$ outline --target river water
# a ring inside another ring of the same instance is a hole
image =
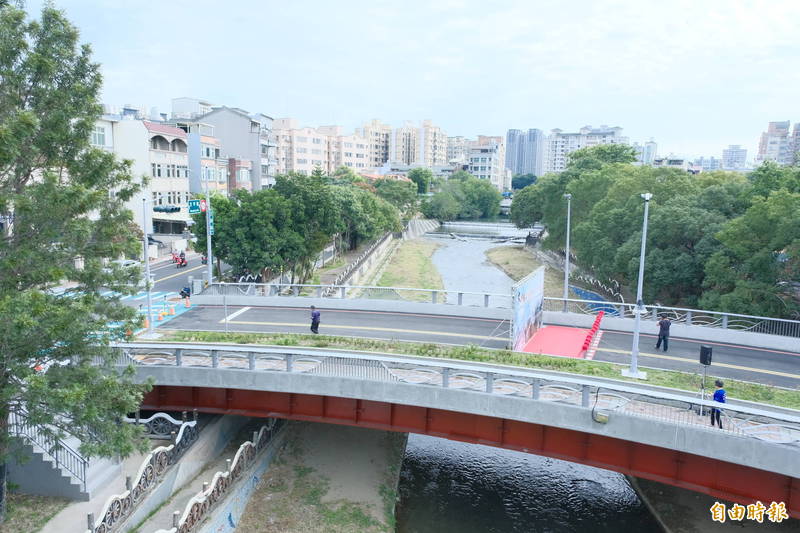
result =
[[[396,533],[438,533],[447,532],[470,533],[563,532],[583,531],[594,532],[659,531],[659,526],[623,476],[613,472],[525,453],[419,435],[410,435],[401,471]],[[432,258],[443,279],[445,290],[509,293],[513,281],[485,259],[485,251],[500,244],[484,239],[455,240],[438,236],[434,239],[442,245]]]

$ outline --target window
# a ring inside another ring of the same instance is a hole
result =
[[[307,153],[307,148],[303,147],[297,147],[296,150],[297,153]]]
[[[296,140],[296,142],[300,142],[304,143],[308,142],[308,138],[306,137],[297,137]]]
[[[344,145],[345,148],[353,148],[353,143],[351,143],[345,142]]]
[[[321,144],[322,142],[323,141],[319,138],[313,138],[312,141],[315,144]]]
[[[353,155],[353,153],[351,152],[344,152],[344,156],[347,157],[352,157]]]
[[[307,159],[297,159],[297,164],[306,164],[308,163]]]
[[[312,160],[312,164],[316,165],[320,165],[321,167],[322,161],[320,160]]]
[[[95,146],[99,146],[101,147],[105,146],[105,127],[96,126],[91,136],[91,144]]]
[[[322,150],[320,149],[312,149],[311,152],[313,154],[321,154],[322,152]]]
[[[156,169],[156,173],[155,176],[157,177],[161,177],[162,175],[162,166],[161,164],[157,164],[155,165]]]
[[[152,177],[156,177],[156,164],[154,163],[151,164],[152,171],[151,173]]]
[[[261,171],[262,175],[267,175],[268,173],[268,166],[266,165],[261,165]]]
[[[165,169],[166,175],[167,178],[172,177],[171,170],[172,165],[165,165]]]
[[[363,144],[357,144],[356,147],[362,149],[366,146]]]

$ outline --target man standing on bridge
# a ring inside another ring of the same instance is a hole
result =
[[[716,389],[713,395],[713,401],[721,403],[726,403],[726,392],[724,388],[723,389],[724,384],[721,380],[717,379],[715,382]],[[721,414],[721,410],[716,408],[711,408],[711,426],[713,427],[715,424],[715,419],[720,429],[722,429]]]
[[[320,315],[320,311],[316,310],[315,306],[311,305],[311,328],[312,333],[317,334],[319,333],[318,328],[319,328],[321,313]]]
[[[661,319],[658,323],[659,329],[658,339],[655,348],[659,349],[663,340],[663,351],[666,352],[668,351],[668,344],[669,330],[671,325],[671,321],[667,317],[666,315],[662,315]]]

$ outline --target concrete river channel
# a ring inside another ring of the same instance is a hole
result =
[[[425,533],[456,532],[463,533],[556,532],[590,531],[595,532],[658,531],[660,527],[622,474],[525,453],[410,434],[401,470],[397,516],[397,533]],[[513,281],[486,259],[485,251],[502,243],[504,239],[526,237],[527,230],[518,230],[509,224],[477,224],[447,224],[428,237],[441,245],[434,254],[433,260],[448,291],[474,291],[476,286],[488,292],[509,294]]]

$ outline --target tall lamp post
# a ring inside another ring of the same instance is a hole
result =
[[[638,277],[634,327],[630,366],[622,371],[623,376],[641,379],[646,379],[646,372],[639,372],[638,365],[639,343],[641,315],[645,312],[642,293],[643,289],[643,284],[646,244],[649,206],[649,202],[652,197],[652,193],[644,193],[640,195],[644,200],[644,212]]]
[[[567,200],[567,217],[566,228],[565,263],[564,280],[563,295],[563,311],[567,312],[568,305],[567,298],[568,300],[570,261],[570,234],[571,212],[571,200],[572,196],[569,192],[563,195]]]
[[[147,333],[140,337],[147,338],[153,339],[161,336],[154,332],[152,306],[152,284],[149,257],[149,237],[152,227],[148,227],[147,206],[147,197],[142,197],[142,218],[144,234],[143,239],[143,259],[145,267],[145,279],[147,295],[146,299],[147,303]]]
[[[208,181],[208,173],[205,177],[206,195],[206,226],[207,248],[207,273],[209,286],[213,281],[213,268],[211,236],[211,220],[212,212],[210,187]]]

